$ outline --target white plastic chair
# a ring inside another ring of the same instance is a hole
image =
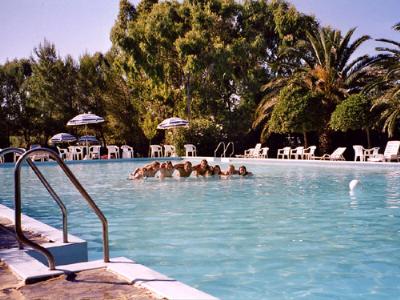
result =
[[[39,153],[31,156],[30,157],[32,161],[42,161],[40,162],[48,161],[49,159],[49,154],[45,153]],[[41,148],[41,145],[37,144],[34,144],[30,146],[30,150],[32,149]]]
[[[175,157],[176,155],[175,147],[171,145],[164,145],[164,156],[167,157]]]
[[[196,149],[196,147],[192,144],[185,144],[184,147],[186,152],[186,156],[190,156],[189,154],[191,154],[191,156],[196,156],[197,156]]]
[[[259,156],[261,158],[268,158],[268,153],[269,149],[268,147],[265,147],[261,148],[261,150]]]
[[[60,148],[58,145],[57,148],[59,153],[59,157],[64,160],[67,160],[68,159],[68,155],[69,153],[68,149]]]
[[[16,153],[14,151],[13,157],[13,161],[16,162],[22,154]],[[26,152],[26,149],[24,148],[17,148],[23,151],[24,152]]]
[[[108,154],[108,159],[111,159],[113,157],[116,159],[120,158],[119,147],[114,145],[109,145],[107,146]]]
[[[311,159],[315,159],[315,152],[317,147],[315,146],[311,146],[309,147],[304,149],[304,158],[309,160]]]
[[[289,147],[283,147],[285,148],[278,149],[277,156],[278,160],[280,158],[285,159],[285,156],[288,160],[290,157],[291,148]]]
[[[134,152],[133,147],[127,145],[123,145],[121,146],[122,154],[122,158],[133,158],[134,156]]]
[[[304,148],[303,146],[299,146],[299,147],[294,148],[296,149],[291,149],[290,154],[290,158],[294,157],[296,159],[303,159],[304,155]]]
[[[150,145],[151,157],[161,157],[162,155],[162,147],[159,145]]]
[[[369,161],[376,161],[374,162],[381,161],[390,161],[395,160],[399,161],[400,158],[399,155],[400,141],[388,141],[383,154],[379,154],[375,157],[369,159]]]
[[[353,145],[354,153],[355,153],[354,160],[355,161],[357,161],[358,158],[360,161],[365,161],[364,150],[366,150],[362,147],[364,146],[358,145]]]
[[[89,153],[88,158],[91,159],[100,159],[101,157],[101,146],[99,145],[94,145],[89,147]]]
[[[70,146],[68,147],[70,154],[70,158],[73,160],[82,160],[83,158],[83,147],[79,146]]]
[[[364,149],[364,156],[365,160],[369,160],[371,158],[375,158],[379,157],[379,151],[380,147],[375,147],[368,149]]]

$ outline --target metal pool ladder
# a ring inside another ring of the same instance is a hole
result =
[[[65,174],[80,193],[101,221],[103,229],[103,254],[104,262],[110,262],[109,253],[108,224],[104,215],[68,167],[55,151],[45,148],[36,148],[25,152],[25,151],[18,148],[6,148],[0,152],[0,156],[10,153],[22,154],[16,163],[14,171],[15,193],[15,228],[17,239],[22,249],[22,244],[26,244],[44,255],[47,259],[50,271],[55,269],[55,261],[54,257],[50,251],[27,238],[22,231],[21,220],[21,176],[20,172],[23,162],[26,161],[61,209],[63,217],[63,242],[68,243],[67,220],[67,211],[65,206],[59,197],[40,171],[30,157],[36,154],[45,154],[57,162]]]
[[[214,157],[217,157],[217,153],[220,148],[222,147],[221,151],[222,149],[221,157],[227,157],[227,152],[230,146],[231,148],[232,146],[232,150],[228,157],[231,157],[234,153],[234,143],[232,141],[227,144],[224,143],[226,142],[221,141],[216,148],[214,152]]]

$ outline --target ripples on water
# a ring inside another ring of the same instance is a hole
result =
[[[384,299],[396,299],[400,293],[400,270],[399,171],[391,169],[333,168],[286,166],[247,166],[257,175],[252,178],[235,178],[224,180],[197,178],[159,180],[151,179],[132,182],[126,179],[128,173],[139,165],[126,163],[75,164],[69,166],[108,218],[109,224],[111,255],[128,257],[223,299]],[[89,241],[90,259],[102,258],[101,224],[57,168],[44,164],[41,169],[65,202],[69,211],[70,232]],[[61,229],[61,220],[57,205],[53,204],[44,189],[28,169],[23,169],[23,212]],[[1,182],[0,203],[12,206],[12,169],[0,169]],[[348,183],[357,178],[361,183],[353,193],[349,193]]]

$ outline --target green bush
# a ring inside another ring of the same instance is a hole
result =
[[[178,128],[170,130],[166,133],[166,143],[175,145],[176,149],[178,155],[184,155],[184,144],[192,144],[196,146],[198,155],[212,155],[216,147],[221,140],[224,140],[225,135],[224,135],[222,126],[210,120],[201,118],[202,119],[195,119],[191,120],[189,128]]]

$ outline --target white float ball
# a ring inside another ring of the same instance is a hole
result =
[[[359,180],[353,179],[355,180],[351,180],[349,184],[349,188],[351,191],[355,189],[358,184],[360,183]]]

